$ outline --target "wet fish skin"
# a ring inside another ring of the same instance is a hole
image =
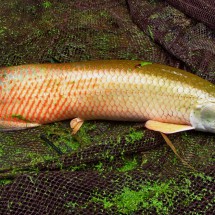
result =
[[[151,63],[144,63],[141,61],[117,60],[108,60],[106,61],[96,61],[80,62],[60,64],[34,64],[0,68],[0,130],[7,130],[19,129],[38,126],[44,124],[67,119],[72,119],[77,118],[83,120],[101,119],[127,121],[138,121],[142,122],[150,120],[157,122],[169,123],[177,125],[183,125],[198,130],[207,131],[215,133],[215,85],[192,74],[179,69],[163,65]]]

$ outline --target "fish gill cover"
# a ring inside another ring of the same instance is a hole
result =
[[[214,164],[214,146],[215,138],[213,134],[192,131],[175,134],[170,136],[181,157],[198,171],[194,172],[182,164],[163,140],[158,133],[144,129],[142,124],[136,123],[103,122],[97,121],[86,122],[75,137],[71,135],[68,121],[43,126],[28,130],[0,133],[0,214],[179,214],[214,214],[215,171]],[[140,1],[136,0],[90,0],[86,1],[74,0],[51,1],[39,0],[3,0],[1,4],[0,17],[0,66],[10,66],[30,63],[59,62],[66,62],[101,59],[140,59],[144,62],[157,62],[185,69],[215,83],[215,51],[214,14],[215,6],[213,0],[202,1],[182,0],[153,1],[149,0]]]

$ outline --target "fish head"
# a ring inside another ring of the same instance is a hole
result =
[[[190,117],[191,125],[197,130],[208,132],[215,133],[215,101],[208,101],[210,102],[205,102],[198,105],[197,106],[192,112]]]

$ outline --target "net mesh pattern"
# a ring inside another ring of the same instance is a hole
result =
[[[167,0],[167,2],[174,6],[176,8],[182,11],[191,17],[196,19],[201,22],[202,22],[214,30],[215,28],[215,2],[212,0],[207,0],[203,1],[199,0],[192,1],[186,0],[181,0],[177,1],[173,0]]]
[[[181,157],[197,170],[192,170],[181,162],[164,142],[160,134],[144,129],[144,124],[136,123],[97,121],[86,122],[75,136],[72,136],[68,120],[22,131],[0,132],[0,214],[180,214],[215,214],[214,201],[215,183],[214,148],[215,136],[212,134],[192,131],[169,135]],[[7,66],[31,63],[58,62],[66,62],[101,59],[138,59],[166,64],[187,70],[215,83],[215,50],[214,13],[215,3],[211,0],[203,1],[146,0],[142,1],[132,0],[103,0],[73,1],[65,0],[61,1],[29,0],[25,1],[17,0],[3,0],[1,4],[0,17],[0,66]]]

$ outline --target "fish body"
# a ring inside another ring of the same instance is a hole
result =
[[[87,120],[98,119],[128,121],[138,121],[142,122],[147,121],[153,122],[150,128],[156,127],[154,122],[185,126],[191,128],[204,131],[215,132],[215,86],[211,83],[199,77],[185,71],[175,68],[163,65],[151,63],[144,63],[141,61],[117,60],[100,61],[79,62],[60,64],[34,64],[0,68],[0,130],[9,130],[25,128],[67,119],[75,119]]]

